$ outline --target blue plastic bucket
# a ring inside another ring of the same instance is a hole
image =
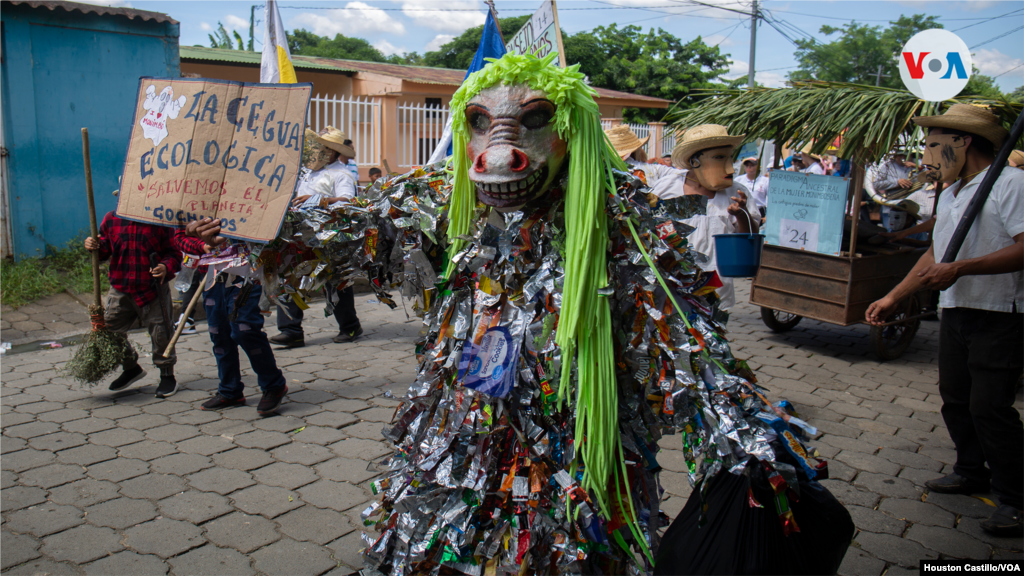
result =
[[[745,278],[755,276],[760,266],[762,248],[765,236],[762,234],[735,233],[731,234],[718,234],[713,236],[716,244],[716,256],[719,276],[727,277],[741,277]]]

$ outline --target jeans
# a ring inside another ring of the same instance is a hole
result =
[[[339,332],[350,333],[360,328],[360,322],[356,313],[353,287],[349,287],[336,291],[339,299],[334,308],[334,315],[339,327]],[[280,332],[287,335],[300,337],[304,335],[302,326],[303,312],[295,302],[291,301],[285,304],[278,304],[277,324]]]
[[[281,370],[277,366],[269,341],[263,329],[264,319],[258,308],[262,286],[256,285],[245,302],[238,302],[239,287],[227,285],[222,282],[216,282],[205,294],[205,305],[210,336],[217,364],[220,381],[218,393],[229,400],[235,400],[243,397],[244,384],[241,379],[238,348],[244,350],[257,377],[259,388],[264,392],[284,386],[286,382]],[[230,321],[230,315],[236,308],[240,311],[235,322]]]
[[[1024,346],[1024,314],[961,308],[947,308],[942,311],[940,331],[939,388],[943,403],[941,412],[951,438],[956,446],[957,460],[953,471],[962,477],[979,482],[991,482],[992,489],[1002,504],[1021,510],[1024,504],[1024,428],[1017,410],[1013,407],[1018,379],[1024,366],[1021,351]]]

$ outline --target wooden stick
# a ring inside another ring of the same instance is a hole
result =
[[[84,127],[81,130],[82,134],[83,148],[83,156],[90,221],[92,238],[98,240],[98,230],[94,198],[93,183],[92,179],[89,142],[88,129]],[[101,287],[99,267],[99,256],[98,251],[92,251],[92,264],[94,303],[96,308],[101,308]]]
[[[185,327],[187,318],[189,318],[202,295],[206,284],[206,277],[205,274],[184,313],[181,320],[162,356],[168,358],[177,342]]]

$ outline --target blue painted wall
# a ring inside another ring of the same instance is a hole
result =
[[[2,99],[6,146],[9,152],[10,195],[13,252],[17,258],[43,256],[48,246],[64,247],[68,241],[89,232],[89,224],[82,156],[81,127],[89,128],[91,160],[98,221],[117,204],[112,192],[117,187],[131,128],[139,76],[179,77],[178,25],[122,16],[105,16],[6,4],[1,14],[3,51],[2,70]]]

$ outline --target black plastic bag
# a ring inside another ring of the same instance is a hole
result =
[[[799,500],[790,497],[789,501],[799,531],[785,536],[774,503],[772,491],[762,468],[752,464],[742,476],[723,471],[712,479],[706,497],[706,524],[699,526],[701,499],[696,487],[684,508],[662,538],[656,558],[655,575],[756,574],[836,574],[854,535],[855,527],[850,515],[840,502],[821,484],[801,478],[799,482]],[[763,508],[750,507],[748,493],[753,494]]]

